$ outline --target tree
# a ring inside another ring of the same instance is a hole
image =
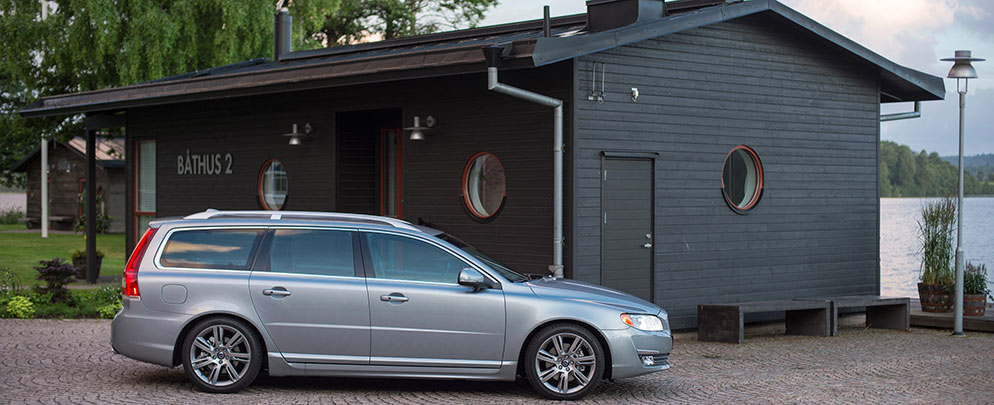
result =
[[[383,40],[409,36],[433,33],[445,29],[475,27],[483,18],[487,10],[497,5],[499,0],[343,0],[337,12],[328,15],[317,37],[322,38],[329,44],[349,44],[363,42],[372,37],[382,36]]]
[[[251,0],[54,0],[48,20],[40,21],[41,6],[38,0],[5,0],[0,3],[0,40],[3,44],[3,58],[0,65],[0,170],[3,174],[0,183],[11,184],[15,179],[7,170],[37,146],[40,137],[63,141],[82,133],[80,116],[24,120],[16,112],[38,97],[121,86],[255,58],[270,57],[272,52],[274,1]],[[340,0],[309,0],[292,3],[290,8],[296,22],[295,36],[302,47],[308,44],[306,31],[316,32],[323,24],[323,17],[336,11]]]

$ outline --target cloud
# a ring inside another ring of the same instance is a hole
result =
[[[958,94],[950,93],[945,100],[922,102],[922,118],[881,123],[881,134],[883,139],[908,145],[917,152],[923,149],[945,156],[958,154]],[[994,152],[994,115],[990,114],[989,106],[994,105],[994,90],[972,90],[967,96],[965,139],[964,147],[966,155]],[[898,108],[885,107],[883,113],[908,111],[912,107],[906,103]]]

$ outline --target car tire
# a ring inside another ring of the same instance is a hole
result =
[[[251,326],[242,320],[226,317],[210,317],[197,322],[189,331],[183,340],[181,355],[185,373],[198,389],[211,393],[231,393],[239,391],[252,383],[262,368],[264,352],[262,340]]]
[[[535,390],[544,397],[557,400],[576,400],[584,397],[595,390],[602,378],[607,366],[603,349],[598,339],[587,329],[578,325],[567,323],[557,323],[545,327],[535,334],[528,343],[523,361],[526,378]]]

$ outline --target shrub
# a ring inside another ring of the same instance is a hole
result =
[[[68,291],[65,285],[73,280],[76,269],[69,263],[60,258],[55,258],[49,261],[43,260],[39,262],[40,266],[33,267],[39,272],[37,280],[45,282],[46,286],[39,286],[35,288],[39,294],[51,294],[51,302],[67,302],[69,299]]]
[[[987,270],[985,264],[975,265],[972,263],[968,262],[964,274],[964,294],[983,294],[991,296],[991,292],[988,285]]]
[[[87,255],[85,250],[74,250],[70,255],[70,259],[74,261],[77,260],[85,260]],[[95,254],[98,259],[102,259],[104,257],[104,253],[100,250],[96,250]]]
[[[27,297],[18,295],[11,298],[6,307],[3,315],[18,318],[25,319],[34,317],[35,311],[34,306],[31,300]]]
[[[0,209],[0,224],[10,225],[13,224],[17,224],[25,215],[24,211],[18,207],[12,206],[8,206]]]
[[[19,277],[11,270],[5,267],[0,267],[0,299],[7,299],[20,294],[21,284]]]
[[[117,312],[121,309],[122,305],[120,300],[115,303],[102,306],[98,308],[98,314],[100,318],[105,319],[113,319]]]
[[[942,199],[926,202],[921,209],[921,218],[918,222],[921,245],[919,252],[922,256],[920,275],[921,281],[926,284],[950,286],[954,284],[955,274],[951,265],[953,257],[953,233],[955,229],[956,209],[956,201],[949,196]]]

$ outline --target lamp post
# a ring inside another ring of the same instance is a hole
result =
[[[964,129],[966,94],[968,90],[968,79],[977,78],[977,72],[970,62],[983,61],[985,59],[973,58],[970,50],[956,50],[954,58],[946,58],[940,60],[955,62],[946,78],[955,78],[957,83],[957,91],[959,95],[959,175],[957,221],[957,244],[955,256],[955,262],[954,327],[953,336],[965,336],[963,329],[963,299],[964,277],[963,219],[964,179]]]

